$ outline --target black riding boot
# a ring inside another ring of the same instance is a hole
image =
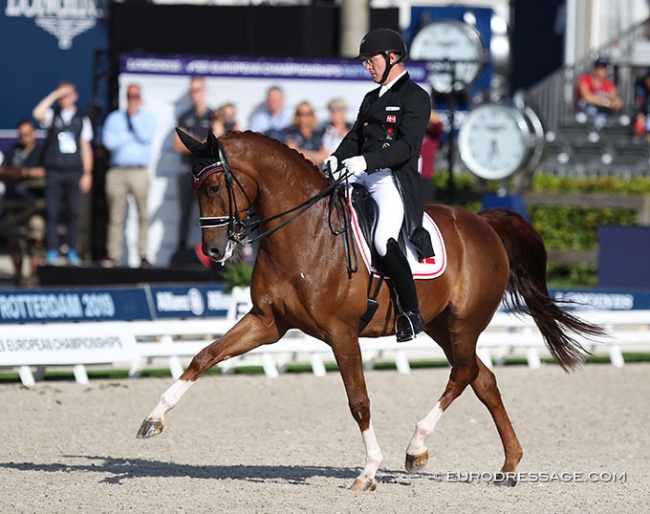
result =
[[[425,330],[425,326],[420,313],[418,300],[415,285],[410,267],[406,257],[396,241],[392,237],[387,244],[387,253],[382,259],[382,265],[389,276],[393,288],[398,298],[398,304],[400,312],[396,318],[395,324],[397,341],[402,342],[412,340],[416,334]]]

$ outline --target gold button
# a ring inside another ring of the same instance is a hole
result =
[[[382,149],[384,149],[390,147],[390,143],[386,142],[384,144],[383,142]]]
[[[364,122],[363,124],[364,128],[366,126],[368,126],[368,122]]]

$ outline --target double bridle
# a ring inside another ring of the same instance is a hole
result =
[[[229,240],[239,244],[249,245],[281,228],[299,216],[323,198],[331,195],[341,185],[341,180],[332,181],[327,187],[298,205],[284,211],[262,219],[258,219],[251,216],[250,209],[253,204],[238,178],[233,172],[221,144],[218,140],[218,160],[193,173],[192,182],[193,189],[198,190],[209,176],[215,173],[224,173],[228,197],[229,212],[228,216],[210,217],[200,217],[199,222],[202,229],[228,226],[227,235]],[[292,213],[295,213],[286,220],[272,228],[260,233],[254,237],[249,237],[250,233],[261,225]],[[241,219],[234,188],[235,183],[246,199],[249,213],[245,219]],[[347,227],[337,230],[333,229],[330,221],[330,227],[335,234],[345,231]],[[330,214],[333,208],[332,204],[337,202],[330,202]]]

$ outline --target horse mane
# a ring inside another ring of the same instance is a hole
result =
[[[283,158],[305,169],[300,170],[304,177],[305,170],[309,169],[311,174],[315,172],[318,176],[325,178],[324,176],[315,164],[298,151],[289,147],[284,143],[259,132],[254,132],[250,130],[244,131],[230,131],[220,138],[226,140],[241,140],[254,142],[257,145],[262,145],[266,146],[269,152],[277,153]]]

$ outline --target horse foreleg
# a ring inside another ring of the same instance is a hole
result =
[[[359,427],[364,443],[366,456],[364,469],[351,485],[351,490],[358,491],[375,490],[376,484],[375,476],[383,460],[383,456],[373,427],[370,418],[370,402],[367,392],[360,349],[358,345],[350,342],[342,349],[333,346],[335,355],[344,384],[350,410],[352,415]]]
[[[160,434],[164,427],[164,415],[170,410],[177,405],[182,397],[203,373],[222,361],[245,353],[264,344],[268,344],[277,341],[281,335],[274,323],[263,320],[260,316],[249,313],[242,318],[234,327],[221,337],[204,348],[194,357],[186,370],[161,396],[155,407],[143,422],[137,434],[137,438],[147,438]]]
[[[477,358],[480,373],[471,385],[475,393],[480,400],[488,409],[495,423],[504,448],[505,461],[501,470],[503,474],[500,479],[494,481],[496,485],[502,485],[513,486],[517,484],[514,474],[523,454],[522,449],[503,404],[494,374]]]

